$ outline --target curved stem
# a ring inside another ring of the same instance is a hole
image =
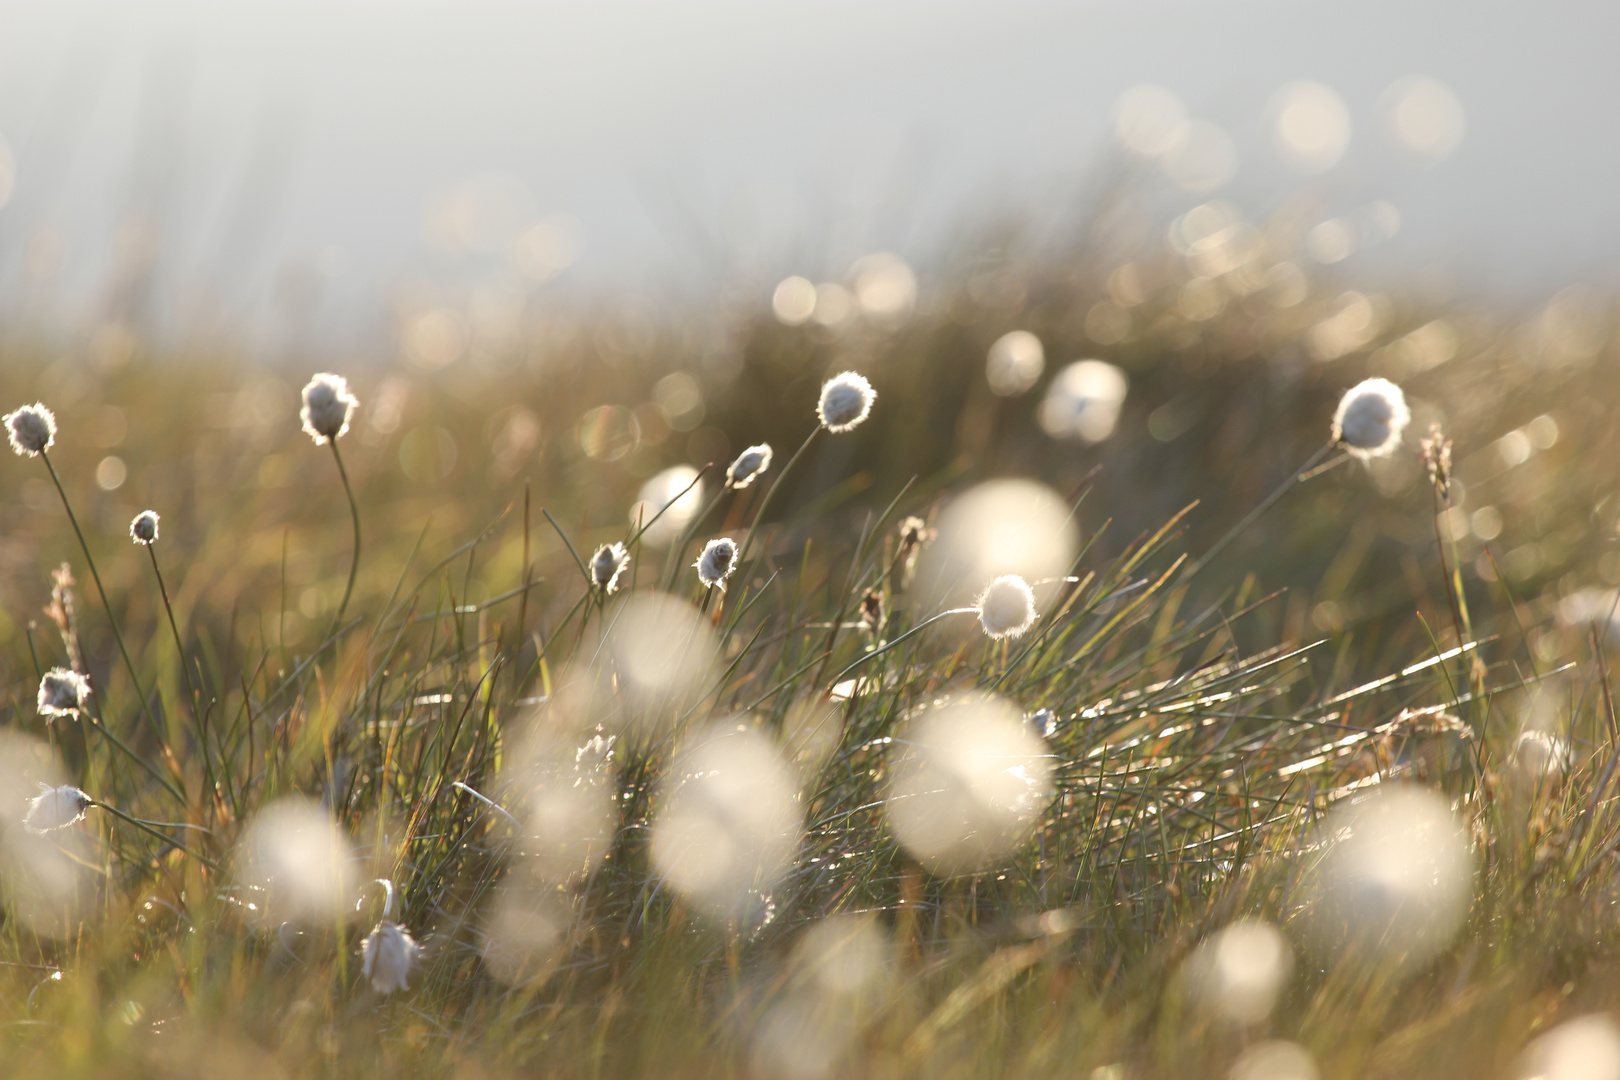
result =
[[[193,712],[193,720],[197,730],[199,746],[203,756],[206,789],[211,791],[213,787],[212,765],[207,740],[200,699],[190,673],[189,663],[162,575],[156,559],[153,544],[145,544],[149,556],[176,648],[183,681]]]
[[[84,534],[73,511],[64,487],[47,452],[42,450],[40,454],[57,489],[67,515],[84,554],[104,610],[109,620],[121,656],[128,671],[139,702],[154,733],[161,737],[158,724],[126,645]],[[187,800],[181,789],[165,780],[163,785],[185,805]],[[117,744],[117,740],[103,724],[103,729]]]
[[[341,625],[344,614],[353,593],[361,551],[361,526],[357,503],[335,438],[326,440],[330,446],[341,477],[351,513],[353,528],[353,555],[345,592],[335,614],[333,622],[333,633]]]
[[[1290,473],[1286,480],[1234,526],[1199,559],[1189,565],[1179,578],[1178,585],[1187,583],[1202,570],[1288,492],[1297,485],[1325,470],[1312,471],[1338,445],[1330,440],[1314,454],[1304,465]]]
[[[967,613],[978,614],[978,607],[963,607],[943,611],[869,653],[864,654],[833,677],[832,683],[835,687],[845,676],[867,661],[890,650],[934,623],[949,616]]]
[[[781,484],[791,472],[794,466],[809,449],[824,428],[818,425],[810,433],[804,442],[780,472],[762,500],[737,555],[736,562],[740,569],[753,541],[755,535]]]
[[[131,816],[104,802],[92,800],[89,806],[104,810],[121,820],[136,827],[169,845],[196,859],[216,872],[221,868],[216,862],[194,851],[145,822]]]

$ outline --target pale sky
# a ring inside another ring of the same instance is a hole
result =
[[[155,304],[171,317],[204,293],[223,318],[263,319],[279,284],[318,280],[322,327],[368,327],[399,289],[510,275],[504,254],[453,254],[442,239],[446,201],[460,190],[496,200],[494,217],[471,224],[477,246],[504,248],[511,236],[544,219],[578,243],[578,257],[549,288],[645,290],[700,299],[788,274],[836,275],[864,252],[893,250],[917,265],[926,282],[929,264],[958,240],[962,226],[1000,210],[1056,221],[1081,200],[1111,151],[1115,104],[1131,86],[1154,83],[1177,94],[1192,116],[1219,125],[1237,151],[1236,171],[1207,196],[1261,215],[1304,182],[1329,214],[1384,201],[1396,207],[1399,233],[1346,263],[1346,272],[1402,273],[1437,264],[1466,286],[1542,297],[1577,278],[1613,285],[1620,250],[1620,6],[1611,2],[1072,0],[1069,3],[562,2],[562,0],[0,0],[0,138],[9,147],[14,190],[0,212],[0,310],[53,258],[52,309],[59,318],[94,317],[108,292],[121,228],[134,218],[157,223]],[[1328,85],[1343,100],[1351,135],[1341,158],[1322,176],[1302,181],[1278,157],[1269,127],[1278,88],[1301,79]],[[1379,107],[1392,85],[1412,75],[1448,86],[1467,117],[1456,151],[1426,168],[1397,153]],[[123,257],[140,248],[126,227]]]

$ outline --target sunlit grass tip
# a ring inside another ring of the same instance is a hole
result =
[[[19,456],[34,457],[47,450],[53,445],[57,428],[54,413],[40,402],[20,407],[4,417],[10,444]]]
[[[831,433],[843,433],[852,430],[869,416],[876,394],[868,380],[859,374],[847,371],[834,376],[823,385],[817,407],[817,415],[822,426]]]
[[[977,600],[976,607],[981,627],[991,639],[998,640],[1020,636],[1031,628],[1037,617],[1033,592],[1025,580],[1018,575],[1003,575],[993,580]]]
[[[770,467],[773,451],[768,442],[748,447],[742,451],[726,470],[726,486],[735,489],[746,488]]]
[[[317,373],[302,390],[303,405],[300,414],[304,431],[319,445],[337,439],[347,432],[354,411],[360,403],[350,390],[344,377],[329,373]]]
[[[129,530],[133,543],[149,546],[159,539],[159,531],[160,515],[151,510],[143,510],[132,519]]]
[[[1388,380],[1376,377],[1364,380],[1344,393],[1332,420],[1332,439],[1343,446],[1352,455],[1364,461],[1388,455],[1398,447],[1411,415],[1401,388]]]
[[[83,712],[90,693],[90,684],[84,676],[70,669],[58,667],[46,672],[40,681],[37,697],[37,707],[40,715],[49,718],[76,716]]]

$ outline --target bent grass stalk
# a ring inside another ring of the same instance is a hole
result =
[[[161,737],[161,731],[127,647],[87,541],[74,513],[64,487],[47,451],[41,450],[40,455],[45,463],[85,557],[105,612],[108,618],[120,653],[143,711],[153,732]],[[102,729],[104,733],[162,781],[164,787],[185,806],[189,801],[181,788],[163,777],[161,773],[127,747],[103,724]],[[184,784],[183,774],[174,778]]]
[[[350,569],[344,593],[333,619],[330,634],[335,634],[341,624],[355,586],[362,542],[360,516],[352,487],[335,438],[330,438],[326,441],[331,448],[343,485],[351,514],[353,530],[353,551]]]

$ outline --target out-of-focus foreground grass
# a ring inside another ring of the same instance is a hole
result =
[[[10,1075],[697,1075],[1451,1076],[1617,1074],[1620,1039],[1599,1015],[1614,1002],[1617,729],[1600,639],[1617,579],[1614,353],[1602,311],[1569,296],[1523,318],[1342,290],[1279,257],[1283,240],[1212,208],[1177,219],[1166,252],[1115,266],[983,258],[924,288],[914,311],[867,292],[782,293],[688,325],[616,311],[542,313],[518,336],[445,365],[347,371],[363,404],[341,445],[363,532],[355,595],[339,618],[353,539],[333,455],[297,430],[302,372],[120,347],[5,346],[0,385],[6,407],[43,400],[61,424],[51,452],[131,657],[127,666],[55,485],[39,459],[1,463],[0,642],[7,734],[0,1007]],[[1311,475],[1190,579],[1187,566],[1323,447],[1338,395],[1368,374],[1402,383],[1415,416],[1399,452]],[[990,643],[962,615],[919,627],[1003,571],[1037,572],[1040,619],[1028,637]],[[711,463],[690,529],[634,537],[630,509],[670,467]],[[867,374],[879,397],[865,424],[809,442],[819,385],[846,368]],[[391,916],[421,942],[406,990],[380,994],[361,973],[360,941]],[[35,781],[50,779],[118,809],[40,836],[21,827]],[[98,699],[90,717],[46,722],[33,703],[42,670],[71,664],[75,646]],[[703,595],[688,564],[709,536],[743,537],[759,519],[754,548],[724,594]],[[578,559],[630,539],[632,567],[613,596],[589,588]],[[1455,443],[1450,495],[1437,496],[1416,447],[1434,423]],[[740,449],[765,441],[776,453],[762,480],[728,494],[717,475]],[[1077,371],[1078,359],[1105,360],[1129,380],[1118,418]],[[163,515],[156,555],[174,620],[128,522],[148,506]],[[909,572],[896,528],[910,514],[941,530]],[[49,616],[54,568],[67,563],[72,611]],[[998,502],[979,485],[1011,476],[1043,485]],[[1035,334],[1045,363],[1007,355],[1012,330]],[[959,741],[929,722],[965,717]]]

